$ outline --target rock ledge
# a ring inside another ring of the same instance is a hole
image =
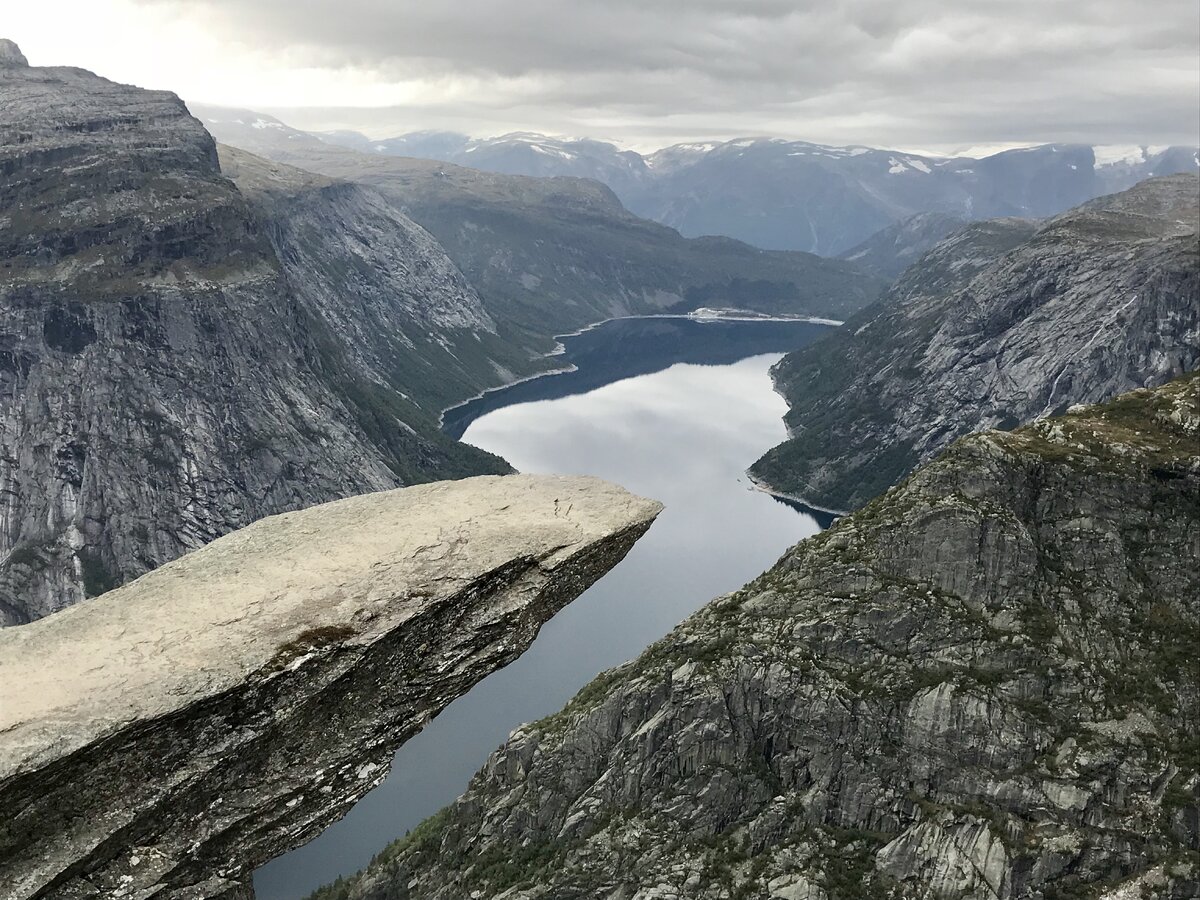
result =
[[[112,896],[198,897],[243,896],[253,867],[315,835],[384,777],[394,749],[468,687],[527,648],[542,623],[620,560],[662,507],[591,478],[511,476],[474,478],[371,494],[265,519],[102,596],[0,636],[0,895],[13,898]]]

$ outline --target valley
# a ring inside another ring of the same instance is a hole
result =
[[[766,371],[783,349],[816,339],[829,328],[798,323],[706,323],[651,319],[614,322],[567,339],[562,360],[578,369],[495,392],[461,424],[450,425],[467,442],[501,456],[525,473],[587,473],[659,498],[666,506],[653,528],[623,562],[545,626],[536,642],[520,659],[460,698],[396,755],[389,778],[314,842],[271,863],[254,878],[258,900],[288,900],[365,866],[387,841],[380,836],[403,834],[454,799],[487,756],[516,724],[551,714],[600,671],[627,660],[710,599],[714,590],[732,590],[772,562],[783,550],[827,524],[752,489],[742,471],[749,460],[781,435],[782,400],[774,391]]]
[[[773,567],[735,592],[717,597],[632,661],[604,672],[557,713],[517,728],[477,773],[459,799],[378,855],[364,873],[325,888],[313,900],[612,897],[645,892],[698,898],[775,897],[1192,897],[1197,887],[1193,805],[1198,774],[1189,761],[1200,694],[1194,658],[1199,592],[1193,542],[1200,506],[1200,379],[1193,375],[1010,432],[982,432],[961,440],[894,490],[786,552]]]
[[[14,41],[0,38],[0,894],[7,900],[901,900],[1189,900],[1200,895],[1200,672],[1200,376],[1200,152],[1190,145],[1115,145],[1081,138],[952,155],[759,137],[677,143],[649,153],[522,130],[486,140],[432,130],[377,141],[342,128],[310,133],[244,108],[204,106],[67,65],[34,66]],[[315,96],[349,78],[376,77],[330,49]],[[536,80],[506,72],[499,82],[532,91]]]

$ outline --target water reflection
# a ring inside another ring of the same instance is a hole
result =
[[[784,438],[784,402],[774,391],[766,370],[781,354],[761,350],[799,345],[821,333],[820,327],[770,324],[706,325],[674,320],[649,320],[640,324],[614,323],[569,341],[567,356],[581,372],[529,382],[460,410],[465,440],[503,456],[521,471],[597,475],[664,502],[667,509],[625,561],[545,626],[533,647],[515,663],[484,680],[399,751],[389,778],[346,817],[308,845],[270,864],[255,875],[259,900],[288,900],[366,864],[377,850],[458,796],[487,756],[515,726],[555,711],[598,672],[631,658],[712,597],[734,589],[771,565],[788,546],[820,529],[814,518],[753,489],[742,472],[761,452]],[[682,364],[677,357],[697,354],[697,343],[721,365]],[[612,374],[638,367],[653,373],[623,377]],[[585,386],[596,379],[595,367],[608,372],[607,381]]]
[[[634,318],[615,321],[564,339],[563,365],[573,364],[577,370],[510,386],[446,412],[442,430],[459,439],[474,420],[493,411],[520,403],[580,394],[634,375],[651,374],[680,362],[710,365],[730,364],[752,356],[771,352],[785,353],[817,339],[829,331],[829,326],[803,322],[698,322],[684,318]]]

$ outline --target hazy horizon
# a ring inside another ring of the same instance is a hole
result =
[[[239,112],[275,118],[287,126],[318,135],[330,135],[340,132],[355,132],[372,141],[383,141],[415,134],[456,134],[478,142],[525,134],[565,141],[590,140],[613,144],[623,150],[632,150],[645,155],[674,146],[692,144],[700,145],[719,144],[741,140],[783,140],[833,146],[861,146],[915,155],[980,158],[1004,151],[1056,144],[1077,143],[1068,141],[1008,142],[970,145],[962,148],[928,148],[901,146],[885,141],[870,143],[833,144],[811,140],[805,137],[787,137],[771,134],[735,134],[728,137],[697,137],[668,144],[649,144],[633,145],[617,139],[590,134],[563,134],[520,129],[494,133],[474,132],[458,129],[419,128],[401,131],[378,129],[374,133],[349,126],[327,128],[315,127],[307,128],[297,123],[307,120],[306,108],[252,109],[248,107],[213,104],[183,98],[195,115],[203,119],[203,114],[215,111]],[[1154,144],[1143,141],[1125,144],[1097,145],[1118,148],[1142,148],[1151,152],[1171,146],[1197,147],[1198,143],[1178,145]]]
[[[596,138],[639,150],[760,135],[835,145],[858,144],[942,155],[1055,142],[1109,145],[1195,145],[1200,142],[1200,7],[1191,0],[1163,0],[1151,14],[1130,0],[1101,0],[1085,10],[1074,4],[1012,0],[1001,5],[970,0],[951,6],[930,1],[842,0],[811,6],[774,0],[699,0],[686,6],[590,0],[564,4],[541,0],[463,0],[454,7],[365,0],[108,0],[62,0],[51,7],[24,5],[6,13],[4,29],[35,65],[77,65],[114,80],[173,91],[190,102],[260,110],[305,131],[356,130],[375,140],[421,130],[446,130],[483,138],[518,131]]]

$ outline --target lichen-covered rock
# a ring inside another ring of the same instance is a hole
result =
[[[734,594],[715,600],[631,663],[599,676],[560,713],[514,732],[456,803],[384,852],[360,878],[322,892],[338,900],[492,900],[729,900],[1046,900],[1198,896],[1200,681],[1195,655],[1200,640],[1200,375],[1016,430],[969,436],[860,511],[789,551],[773,569]]]
[[[1200,179],[1195,174],[1153,178],[1121,194],[1101,198],[1041,224],[1015,219],[976,223],[950,236],[908,269],[881,303],[852,319],[837,334],[785,357],[772,372],[788,403],[789,440],[765,454],[750,470],[757,480],[779,491],[837,511],[857,508],[964,434],[992,427],[1007,428],[1067,409],[1071,404],[1099,402],[1136,387],[1152,387],[1200,365]]]
[[[0,631],[0,897],[20,898],[209,898],[245,894],[252,869],[314,836],[384,778],[396,748],[480,678],[515,658],[532,641],[542,623],[619,561],[662,507],[593,478],[511,476],[476,478],[371,494],[261,520],[105,595],[21,627]]]

